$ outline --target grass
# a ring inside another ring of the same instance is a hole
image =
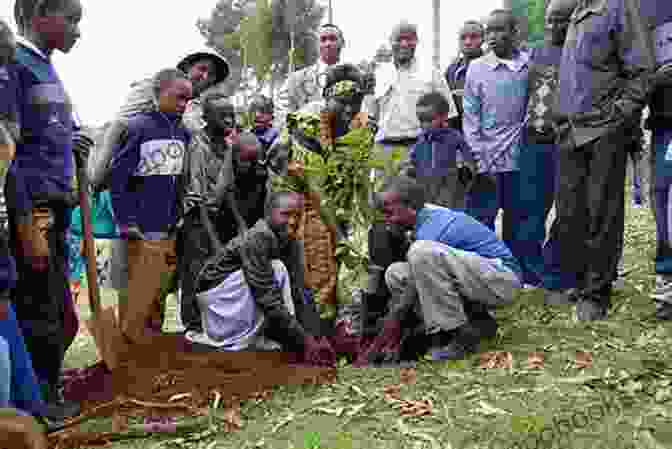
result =
[[[615,295],[609,319],[598,323],[577,323],[571,306],[552,307],[544,306],[539,292],[523,291],[515,305],[497,312],[500,329],[497,337],[481,350],[511,352],[513,362],[511,367],[487,369],[480,367],[478,354],[463,362],[440,363],[418,362],[415,383],[404,383],[400,369],[360,369],[344,366],[339,370],[338,381],[333,385],[277,388],[271,398],[250,400],[241,404],[242,429],[235,432],[157,437],[114,443],[112,449],[168,448],[237,449],[266,448],[280,449],[431,448],[477,449],[552,448],[658,449],[672,447],[672,331],[671,325],[651,319],[654,308],[647,296],[654,283],[652,260],[655,250],[655,228],[648,209],[627,209],[625,266],[634,270],[627,277],[626,286]],[[424,416],[403,416],[385,394],[385,386],[401,384],[399,398],[410,400],[431,400],[431,413]],[[79,336],[67,359],[67,366],[83,366],[94,361],[96,357],[91,339],[84,334]],[[528,369],[527,357],[536,351],[544,354],[543,368]],[[579,351],[590,352],[593,361],[582,368],[576,366],[575,360]],[[89,425],[110,431],[110,420],[99,420]],[[86,306],[81,306],[82,317],[87,316]],[[170,313],[170,322],[174,323],[174,306]]]

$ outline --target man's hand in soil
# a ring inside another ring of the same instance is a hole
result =
[[[335,352],[327,340],[323,338],[319,339],[319,340],[311,336],[306,336],[304,343],[304,361],[312,365],[330,367],[334,367],[336,364],[336,354]]]
[[[372,362],[378,361],[393,360],[398,354],[400,350],[401,336],[401,322],[395,318],[389,317],[385,319],[383,329],[379,335],[374,340],[368,350],[367,350],[360,355],[355,363],[356,366],[365,366]]]

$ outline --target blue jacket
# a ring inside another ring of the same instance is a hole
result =
[[[439,242],[457,249],[475,253],[483,257],[499,259],[522,279],[522,271],[518,262],[504,243],[497,236],[494,232],[478,221],[465,213],[441,207],[425,207],[418,212],[416,227],[416,240],[426,240]]]
[[[463,160],[474,162],[470,149],[460,132],[451,128],[433,129],[423,130],[416,143],[411,149],[409,155],[411,163],[415,168],[417,178],[432,176],[444,176],[448,174],[447,171],[456,169],[457,157],[457,153],[461,152]]]
[[[16,74],[17,90],[16,108],[20,130],[20,139],[17,145],[16,160],[17,169],[21,174],[26,186],[28,196],[31,200],[38,199],[43,195],[64,193],[71,190],[74,171],[72,147],[72,138],[74,127],[71,101],[51,61],[32,49],[19,44],[15,56],[15,63],[10,68]]]
[[[190,133],[182,124],[181,117],[154,111],[135,115],[129,120],[127,137],[116,144],[113,150],[111,182],[110,190],[114,212],[118,224],[122,225],[137,224],[143,232],[168,232],[176,225],[178,217],[178,180],[182,173],[184,153],[191,139]]]

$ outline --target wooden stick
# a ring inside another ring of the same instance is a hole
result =
[[[84,234],[84,246],[86,258],[88,290],[92,316],[94,320],[99,317],[101,308],[100,299],[100,292],[98,287],[97,278],[96,256],[91,219],[91,209],[88,196],[89,186],[88,178],[85,167],[78,167],[79,189],[79,199],[81,211],[81,216]]]

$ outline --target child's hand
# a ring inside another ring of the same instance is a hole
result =
[[[138,226],[134,224],[129,225],[122,225],[120,228],[120,237],[125,240],[146,240],[146,238]]]

